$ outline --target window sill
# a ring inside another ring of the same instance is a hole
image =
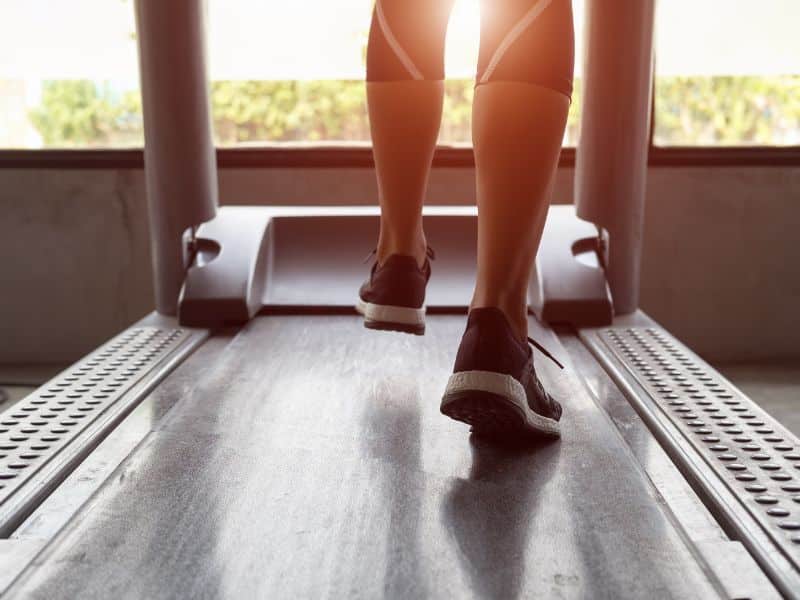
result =
[[[280,144],[282,145],[216,149],[218,166],[223,169],[248,168],[373,168],[371,146],[364,144],[335,145],[331,144]],[[651,147],[649,157],[649,165],[658,167],[747,166],[800,166],[800,147]],[[143,151],[136,148],[126,149],[55,149],[33,150],[0,150],[0,168],[73,169],[142,169],[144,164]],[[472,149],[468,147],[440,146],[435,153],[433,166],[439,168],[470,168],[475,166]],[[567,147],[562,150],[558,167],[574,167],[576,148]]]

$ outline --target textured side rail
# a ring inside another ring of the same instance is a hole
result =
[[[701,494],[714,512],[745,536],[758,528],[766,534],[757,539],[741,539],[783,593],[795,598],[800,589],[800,440],[727,381],[724,377],[659,326],[647,327],[619,327],[582,331],[581,336],[595,355],[622,387],[634,406],[651,428],[667,435],[658,436],[680,468],[694,472],[690,480],[703,482]],[[641,394],[624,384],[611,356],[647,394]],[[731,511],[731,503],[717,500],[733,497],[739,511]],[[682,436],[669,437],[676,429]]]
[[[0,416],[0,537],[7,537],[14,529],[157,383],[205,338],[205,332],[150,326],[130,328],[48,382]]]

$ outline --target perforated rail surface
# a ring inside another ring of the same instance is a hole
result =
[[[115,417],[123,416],[142,396],[131,392],[135,388],[139,390],[160,371],[191,333],[187,330],[152,327],[135,327],[127,330],[43,386],[0,416],[0,536],[8,535],[9,529],[43,493],[69,471],[72,464],[92,448],[103,428],[113,425]]]
[[[679,429],[715,474],[735,495],[795,567],[800,569],[800,441],[673,337],[657,326],[602,329],[597,334],[614,356],[649,394],[664,416]]]

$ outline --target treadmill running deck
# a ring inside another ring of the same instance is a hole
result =
[[[148,401],[175,403],[169,412],[154,412],[151,432],[9,590],[11,598],[330,597],[581,597],[604,598],[717,597],[717,593],[666,513],[663,502],[615,427],[573,374],[579,372],[554,334],[531,321],[536,336],[568,364],[564,373],[540,359],[541,376],[565,406],[563,439],[526,448],[501,448],[471,437],[464,425],[441,417],[437,408],[464,325],[464,316],[431,316],[425,338],[368,331],[353,316],[260,316],[234,335],[213,335],[154,391]]]

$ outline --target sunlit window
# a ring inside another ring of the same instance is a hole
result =
[[[800,145],[800,2],[796,0],[664,0],[658,3],[657,26],[654,142],[659,145],[713,146],[718,145]]]
[[[209,64],[215,138],[220,147],[290,143],[369,143],[363,76],[373,0],[304,0],[208,0]],[[795,31],[800,19],[800,3],[796,0],[725,0],[665,0],[658,3],[654,143],[661,145],[800,145],[800,38]],[[0,148],[113,148],[141,146],[143,138],[132,0],[0,0]],[[479,39],[479,0],[457,0],[448,29],[446,64],[446,96],[440,143],[462,145],[470,142],[470,110]],[[564,144],[574,145],[577,139],[581,88],[578,76]],[[574,0],[578,60],[582,57],[583,0]]]
[[[67,2],[48,0],[0,0],[0,148],[78,147],[111,147],[140,146],[142,142],[142,127],[132,0],[71,0]]]
[[[366,44],[374,0],[307,0],[299,3],[282,0],[208,0],[209,48],[212,108],[216,141],[219,146],[263,145],[287,142],[330,143],[369,142],[364,83]],[[143,141],[133,6],[132,0],[72,0],[66,3],[49,0],[0,0],[0,148],[137,147]],[[479,40],[479,0],[457,0],[448,31],[446,62],[446,96],[440,140],[443,144],[468,144],[470,140],[470,111]],[[575,144],[580,85],[578,81],[565,143]],[[582,0],[576,0],[576,18],[580,25]]]
[[[366,50],[373,0],[313,0],[297,3],[272,0],[210,0],[210,46],[213,108],[217,143],[224,146],[289,140],[314,142],[335,141],[367,142],[369,138],[364,79]],[[456,0],[448,27],[445,66],[447,80],[440,143],[459,145],[470,144],[471,106],[479,45],[480,21],[478,0]],[[580,86],[578,81],[565,143],[574,145],[577,133],[578,97]],[[576,19],[580,28],[583,2],[575,0]]]

